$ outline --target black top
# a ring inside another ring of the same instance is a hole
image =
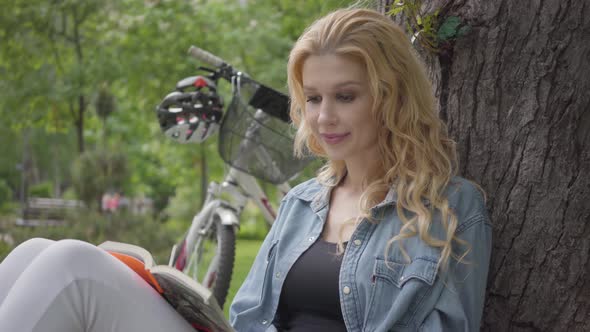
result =
[[[279,331],[301,332],[328,331],[346,331],[340,304],[339,287],[339,274],[342,256],[336,254],[336,244],[327,242],[321,239],[313,244],[310,248],[299,257],[290,270],[283,285],[278,308],[277,317],[274,323]]]

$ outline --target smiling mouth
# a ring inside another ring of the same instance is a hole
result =
[[[322,136],[323,141],[329,144],[335,144],[339,143],[349,136],[349,133],[344,133],[346,134],[320,134],[321,138]]]

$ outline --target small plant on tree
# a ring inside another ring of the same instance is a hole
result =
[[[456,39],[466,34],[470,31],[470,27],[463,22],[459,16],[452,16],[444,17],[441,13],[441,8],[437,9],[430,13],[425,12],[422,0],[405,1],[399,0],[395,0],[387,14],[390,16],[403,16],[403,21],[407,30],[412,36],[413,43],[416,39],[423,48],[432,53],[444,55],[446,53],[452,51],[453,44]]]

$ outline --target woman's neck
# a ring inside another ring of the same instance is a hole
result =
[[[366,188],[368,184],[372,179],[374,174],[375,166],[368,162],[363,164],[359,163],[346,163],[346,173],[343,180],[341,181],[339,186],[343,187],[348,191],[352,193],[356,193],[360,195]]]

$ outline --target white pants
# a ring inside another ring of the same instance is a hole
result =
[[[142,332],[159,331],[181,332],[194,330],[156,291],[126,266],[107,253],[88,243],[75,240],[54,241],[43,239],[31,239],[21,244],[10,253],[0,265],[0,331],[30,332],[75,332],[138,331]]]

